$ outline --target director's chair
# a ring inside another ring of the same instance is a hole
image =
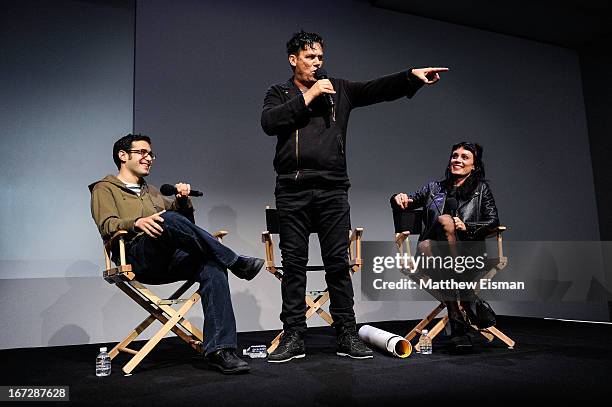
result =
[[[167,299],[163,299],[156,295],[148,288],[136,279],[135,275],[132,271],[132,266],[126,263],[124,238],[128,231],[117,231],[104,245],[104,255],[106,268],[103,272],[103,276],[106,281],[116,286],[149,313],[150,315],[138,325],[120,342],[109,352],[110,358],[113,359],[121,352],[133,355],[122,369],[125,374],[130,374],[138,365],[153,349],[170,330],[199,353],[203,353],[202,342],[204,333],[184,318],[186,314],[200,298],[198,290],[186,298],[179,298],[194,285],[195,281],[186,281],[172,294]],[[138,351],[128,347],[144,330],[156,320],[163,325]],[[112,267],[111,258],[111,253],[113,249],[119,250],[119,265]],[[213,234],[220,241],[228,232],[220,231]]]
[[[272,235],[280,233],[280,227],[277,209],[267,206],[265,211],[266,219],[266,231],[262,232],[262,239],[265,249],[266,261],[265,268],[281,282],[283,275],[283,267],[276,264],[274,257],[274,251],[275,245]],[[322,307],[329,301],[329,295],[328,288],[321,290],[307,291],[305,300],[306,300],[307,309],[305,315],[307,320],[316,313],[331,326],[333,322],[332,316]],[[362,267],[361,246],[363,232],[364,228],[355,228],[349,232],[349,246],[348,251],[351,276],[358,271]],[[272,341],[268,349],[269,354],[275,350],[279,343],[283,331],[281,331]],[[324,266],[315,265],[313,266],[307,265],[307,271],[325,271]],[[316,230],[311,230],[310,233],[316,233]]]
[[[393,210],[393,214],[395,231],[395,243],[399,253],[403,259],[405,254],[408,259],[412,259],[409,238],[410,235],[417,235],[422,232],[423,218],[423,212],[421,209],[409,210]],[[499,226],[491,231],[487,238],[495,237],[497,242],[497,257],[487,257],[487,263],[488,269],[481,279],[492,279],[496,273],[506,267],[508,263],[508,259],[504,254],[502,233],[508,229],[504,226]],[[446,307],[445,302],[441,302],[411,330],[405,337],[409,341],[420,335],[423,329],[427,328]],[[516,342],[494,326],[484,329],[480,329],[473,325],[471,325],[490,342],[497,338],[506,344],[512,350]],[[433,340],[447,325],[449,321],[448,315],[444,315],[429,331],[428,336]],[[413,274],[416,270],[416,266],[409,261],[402,267],[408,272]],[[419,351],[418,343],[414,348]],[[465,312],[459,304],[461,312]]]

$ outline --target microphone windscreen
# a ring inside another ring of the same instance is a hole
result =
[[[452,216],[455,216],[457,211],[458,203],[455,197],[447,197],[445,203],[445,212],[449,212]]]
[[[319,80],[324,79],[328,79],[327,71],[326,70],[322,68],[318,68],[315,72],[314,77],[315,75],[315,79]]]
[[[160,187],[160,191],[162,195],[167,196],[171,196],[176,194],[176,189],[174,185],[168,184],[164,184]]]

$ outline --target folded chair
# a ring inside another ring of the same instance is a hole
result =
[[[200,295],[196,289],[191,295],[185,298],[179,298],[194,285],[196,281],[185,281],[168,299],[163,299],[156,295],[148,288],[137,280],[130,264],[126,264],[124,236],[129,232],[125,231],[118,231],[104,245],[104,253],[106,269],[102,272],[104,279],[111,284],[115,285],[149,313],[150,315],[138,325],[120,342],[108,353],[113,360],[121,352],[128,353],[134,355],[122,369],[125,374],[130,374],[170,330],[199,353],[203,353],[202,343],[203,339],[203,333],[184,318],[186,314],[200,299]],[[144,330],[156,320],[163,325],[138,351],[128,347]],[[119,265],[112,267],[111,258],[111,250],[114,248],[119,250]],[[212,234],[220,240],[226,235],[227,231],[220,231]]]
[[[265,247],[266,261],[265,268],[281,282],[283,275],[283,267],[276,264],[274,257],[274,250],[275,246],[272,234],[279,234],[280,229],[277,209],[267,206],[265,211],[266,217],[266,231],[262,232],[262,241]],[[307,291],[305,300],[307,305],[306,316],[307,320],[316,313],[331,326],[333,322],[332,316],[322,307],[329,301],[329,294],[327,286],[324,290]],[[349,234],[349,245],[348,252],[351,275],[357,272],[362,267],[361,248],[361,243],[364,228],[355,228],[351,231],[347,231]],[[281,331],[272,341],[268,349],[269,353],[276,349],[283,331]],[[324,266],[313,266],[307,265],[307,271],[325,271]],[[310,233],[316,233],[316,230],[311,230]]]
[[[395,231],[395,243],[399,252],[402,257],[406,254],[411,259],[411,253],[409,236],[421,234],[423,222],[422,210],[418,209],[416,210],[394,210],[393,212]],[[502,234],[507,228],[504,226],[499,226],[491,232],[488,238],[496,237],[497,243],[497,257],[487,257],[487,263],[488,269],[482,279],[492,279],[496,273],[506,267],[508,263],[508,259],[503,252],[503,243]],[[446,307],[445,302],[441,302],[411,330],[405,337],[409,341],[420,335],[423,329],[427,328]],[[494,326],[484,329],[480,329],[473,325],[473,328],[477,330],[490,342],[497,338],[506,344],[512,350],[516,342]],[[433,340],[448,324],[448,315],[444,315],[429,331],[428,336]],[[404,264],[404,269],[408,272],[412,272],[416,270],[414,264]],[[419,351],[418,343],[414,348]],[[460,305],[461,311],[465,313]]]

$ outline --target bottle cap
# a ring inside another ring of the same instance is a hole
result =
[[[100,352],[107,352],[107,347],[100,347]]]

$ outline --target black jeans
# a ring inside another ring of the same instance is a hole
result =
[[[280,245],[284,274],[281,285],[283,305],[280,317],[285,330],[296,330],[302,332],[306,331],[306,321],[305,314],[306,268],[308,261],[308,244],[311,231],[317,232],[321,248],[321,253],[325,269],[325,277],[330,296],[330,311],[336,330],[355,326],[353,290],[348,260],[348,253],[350,222],[350,210],[347,191],[343,189],[323,188],[285,188],[276,189],[276,206],[278,211],[280,226]]]
[[[225,348],[236,349],[236,324],[231,299],[226,268],[230,266],[237,258],[236,254],[203,229],[194,224],[182,215],[168,210],[160,216],[165,220],[162,224],[163,234],[155,239],[145,235],[138,236],[127,245],[126,250],[127,261],[131,264],[138,279],[144,283],[161,284],[184,280],[194,280],[201,284],[199,288],[204,315],[204,340],[203,345],[206,354]]]

